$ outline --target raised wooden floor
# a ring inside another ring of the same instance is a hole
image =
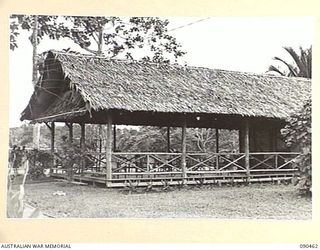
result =
[[[88,166],[81,168],[75,168],[73,179],[76,181],[92,183],[99,183],[109,187],[141,186],[178,185],[209,184],[231,182],[260,182],[290,179],[297,173],[292,164],[300,154],[292,152],[275,152],[249,153],[249,169],[245,164],[245,153],[187,153],[186,157],[185,168],[181,168],[181,153],[143,152],[129,152],[123,153],[117,152],[112,154],[112,168],[107,177],[106,164],[105,158],[101,155],[93,157],[92,154],[86,158]],[[57,178],[66,178],[65,170],[59,168],[53,168],[50,175]]]
[[[114,178],[110,180],[107,180],[104,173],[84,173],[83,175],[77,174],[73,175],[73,180],[81,182],[96,184],[102,184],[108,187],[125,187],[129,186],[140,187],[154,186],[183,185],[196,185],[215,184],[230,183],[253,182],[265,182],[286,180],[290,180],[295,174],[297,170],[275,170],[271,171],[266,169],[267,170],[256,170],[251,172],[249,177],[249,179],[245,171],[218,171],[193,173],[187,173],[187,177],[183,179],[182,174],[162,173],[147,174],[143,173],[125,173],[121,176],[116,176],[119,178]],[[65,173],[51,173],[51,176],[57,178],[67,178]]]

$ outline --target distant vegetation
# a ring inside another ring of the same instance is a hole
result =
[[[167,133],[167,128],[151,127],[123,127],[117,128],[116,137],[116,150],[124,152],[167,152]],[[187,151],[206,152],[214,152],[216,144],[215,129],[200,129],[202,128],[193,129],[189,128],[187,131]],[[15,145],[24,146],[27,148],[33,148],[32,137],[32,125],[24,124],[22,126],[10,129],[10,141],[9,146],[12,147]],[[222,152],[239,152],[238,135],[238,131],[234,130],[219,130],[219,150]],[[94,150],[98,150],[99,146],[99,142],[98,125],[92,125],[88,124],[86,127],[86,145]],[[170,145],[171,151],[179,152],[181,149],[181,128],[170,128]],[[58,150],[62,148],[63,141],[62,138],[68,136],[68,128],[65,126],[56,126],[55,137],[55,145]],[[50,148],[50,139],[51,137],[49,129],[45,125],[41,125],[41,129],[40,148]],[[74,142],[80,144],[80,126],[74,124]]]

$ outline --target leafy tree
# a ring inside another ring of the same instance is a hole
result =
[[[287,126],[282,131],[287,146],[295,150],[299,149],[302,153],[293,164],[299,169],[299,175],[297,179],[294,180],[295,184],[299,184],[299,190],[305,193],[311,193],[312,183],[311,158],[311,99],[304,106],[302,110],[297,114],[289,118]],[[285,67],[284,71],[274,66],[269,66],[269,71],[272,71],[284,76],[295,77],[303,77],[311,79],[312,77],[312,47],[304,50],[300,47],[298,52],[294,51],[291,47],[283,47],[293,59],[293,63],[290,63],[278,57],[274,57],[274,60],[281,62]]]
[[[112,17],[87,17],[71,16],[65,18],[72,23],[72,26],[64,25],[62,29],[66,31],[65,34],[83,49],[90,53],[99,55],[104,54],[109,57],[124,57],[128,59],[141,59],[145,61],[164,62],[169,62],[177,59],[186,53],[181,50],[181,46],[174,37],[168,34],[168,27],[169,21],[154,17],[132,17],[128,18]],[[147,54],[142,54],[145,50]],[[140,53],[136,53],[138,49]]]
[[[168,34],[168,27],[169,21],[154,17],[130,17],[126,18],[114,17],[94,17],[72,16],[51,16],[15,15],[11,15],[10,26],[10,46],[11,50],[18,48],[17,39],[22,31],[27,31],[32,32],[35,22],[37,22],[37,40],[35,41],[30,33],[30,41],[34,44],[35,42],[39,43],[45,37],[52,39],[58,40],[63,37],[71,39],[74,43],[86,51],[93,54],[100,55],[104,54],[110,58],[119,57],[130,59],[141,59],[146,61],[165,62],[175,61],[186,53],[181,50],[181,46],[174,37]],[[65,48],[68,51],[72,49]]]
[[[196,142],[197,147],[199,151],[206,152],[211,150],[211,152],[214,144],[212,143],[215,142],[215,131],[212,129],[206,129],[202,128],[200,129],[195,129],[194,128],[193,133],[194,131],[192,139]]]
[[[57,25],[57,16],[48,16],[26,15],[11,15],[10,26],[11,33],[10,34],[10,49],[15,50],[18,46],[17,42],[17,38],[22,31],[26,31],[31,32],[29,39],[32,45],[33,49],[32,63],[33,67],[32,72],[32,83],[34,87],[37,82],[38,74],[37,76],[38,66],[37,50],[39,42],[45,37],[48,37],[54,39],[58,39],[64,34],[62,29]],[[40,144],[40,126],[36,123],[33,128],[33,144],[35,148],[39,148]]]
[[[312,47],[308,48],[309,49],[304,49],[301,47],[299,48],[299,52],[297,52],[291,47],[283,47],[290,56],[292,58],[292,62],[288,62],[278,57],[274,57],[273,59],[278,62],[280,62],[283,68],[279,68],[273,65],[269,66],[268,72],[275,72],[283,76],[303,77],[311,79],[312,75]]]
[[[32,130],[32,126],[27,124],[23,124],[19,127],[14,128],[10,128],[10,141],[9,146],[12,147],[15,145],[18,145],[27,147],[31,147],[32,145],[32,135],[33,131]]]
[[[139,152],[143,151],[148,152],[167,152],[167,132],[166,128],[150,127],[143,127],[138,130],[134,129],[117,129],[117,150],[124,152]],[[187,130],[187,151],[192,152],[215,152],[215,129],[189,128]],[[238,137],[236,136],[237,132],[228,130],[219,130],[219,141],[220,151],[235,152],[238,148]],[[181,152],[181,128],[171,128],[170,133],[170,147],[173,152]]]
[[[29,167],[28,178],[35,180],[45,176],[44,174],[44,170],[50,166],[52,166],[53,158],[51,152],[36,149],[32,149],[32,150],[26,152],[27,156],[27,158],[29,161]]]
[[[17,38],[22,31],[32,31],[30,37],[33,47],[33,84],[35,85],[37,78],[37,46],[44,37],[57,40],[63,37],[70,39],[84,50],[95,55],[104,55],[113,58],[117,57],[135,60],[140,59],[144,61],[163,62],[161,63],[177,62],[177,59],[185,54],[181,49],[181,45],[177,42],[175,38],[168,34],[168,27],[169,21],[154,17],[132,17],[128,18],[112,17],[55,16],[12,15],[10,25],[10,48],[13,50],[18,47]],[[39,128],[34,128],[34,139],[39,133]],[[98,126],[91,126],[97,135]],[[72,48],[66,48],[65,51],[72,51]]]
[[[58,16],[48,16],[40,15],[42,16],[28,15],[15,14],[10,16],[10,50],[14,50],[18,48],[18,44],[17,39],[22,32],[29,32],[30,34],[29,40],[33,44],[38,44],[45,37],[52,39],[59,39],[65,35],[65,30],[59,25],[58,20]],[[34,28],[35,26],[37,29],[36,37],[37,39],[36,41],[34,37]]]
[[[287,145],[292,148],[299,148],[302,153],[297,159],[294,163],[294,166],[298,168],[299,172],[299,175],[297,179],[295,179],[295,184],[298,184],[300,191],[307,194],[311,194],[312,182],[312,176],[311,153],[311,100],[309,100],[304,106],[302,110],[297,115],[290,117],[288,125],[281,131],[285,137]]]

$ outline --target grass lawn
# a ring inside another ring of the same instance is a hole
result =
[[[292,185],[254,184],[248,186],[236,186],[238,187],[224,186],[220,187],[216,186],[190,187],[163,192],[129,193],[119,189],[110,189],[88,186],[80,186],[58,182],[47,182],[47,183],[26,184],[26,202],[33,206],[40,208],[42,212],[57,217],[110,218],[118,217],[125,218],[210,218],[233,219],[249,218],[268,219],[311,219],[312,213],[312,205],[311,198],[298,196],[296,188]],[[57,191],[62,191],[67,194],[63,196],[52,195]]]

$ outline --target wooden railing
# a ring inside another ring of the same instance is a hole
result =
[[[246,170],[245,163],[245,153],[186,153],[186,170],[187,176],[199,173],[207,174],[212,173],[227,172],[242,173],[255,172],[285,170],[293,170],[292,163],[301,153],[287,152],[269,152],[265,153],[250,153],[249,158],[250,164],[250,168]],[[163,175],[178,176],[182,175],[181,159],[182,155],[181,153],[143,153],[139,152],[127,153],[122,153],[118,152],[113,154],[112,160],[113,164],[112,169],[112,176],[118,178],[121,176],[158,176]]]
[[[292,169],[292,164],[294,161],[300,154],[301,153],[291,152],[266,152],[262,153],[250,153],[250,170],[259,169]]]
[[[187,171],[213,171],[234,170],[245,170],[244,165],[244,161],[245,153],[188,153],[186,157],[187,159]]]
[[[182,178],[199,175],[205,175],[225,173],[233,173],[248,174],[252,175],[271,172],[278,172],[276,173],[295,171],[292,164],[300,154],[296,152],[258,152],[249,154],[249,169],[246,168],[245,159],[245,153],[211,153],[189,152],[185,155],[186,161],[185,171],[183,171],[181,162],[182,158],[182,153],[148,152],[112,152],[112,179],[123,179],[131,177],[138,178],[153,178],[163,176],[177,177]],[[84,159],[85,166],[82,169],[81,166],[76,166],[73,173],[94,173],[101,176],[106,176],[106,160],[104,152],[86,152]],[[66,173],[59,164],[59,158],[56,157],[57,166],[52,169],[54,173]]]
[[[180,162],[181,158],[181,154],[177,153],[113,153],[113,162],[116,164],[112,171],[113,173],[130,172],[147,172],[151,173],[162,172],[181,172]]]

